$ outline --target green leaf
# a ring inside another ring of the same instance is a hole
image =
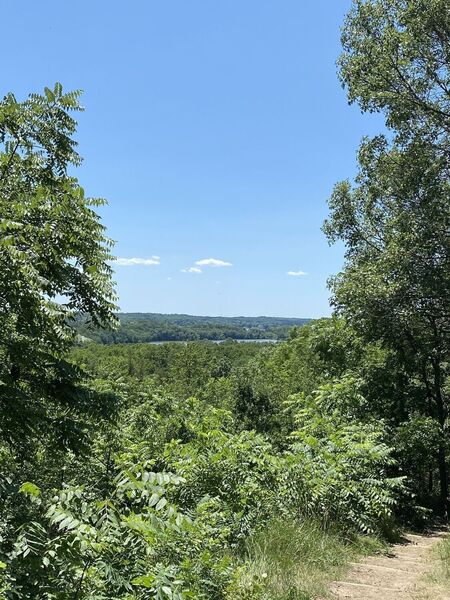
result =
[[[19,492],[29,496],[36,497],[36,498],[40,496],[41,492],[39,487],[34,484],[30,482],[26,482],[20,487]]]
[[[144,575],[133,579],[132,582],[135,586],[136,585],[142,586],[146,588],[150,588],[152,587],[155,580],[155,577],[152,575]]]

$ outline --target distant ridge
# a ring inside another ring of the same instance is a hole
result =
[[[83,316],[79,316],[76,320],[75,326],[79,335],[96,342],[107,344],[170,341],[220,340],[233,339],[269,339],[278,340],[286,338],[290,329],[307,324],[312,319],[304,318],[272,317],[261,316],[257,317],[238,316],[234,317],[210,316],[199,316],[184,314],[141,313],[117,313],[120,323],[119,329],[113,332],[96,329],[91,329]]]

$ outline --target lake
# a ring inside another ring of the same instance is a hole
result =
[[[221,344],[225,342],[233,341],[239,343],[278,343],[282,340],[272,339],[237,339],[227,338],[229,339],[217,340],[202,339],[196,340],[173,340],[159,341],[155,341],[143,342],[146,343],[156,345],[160,345],[168,343],[186,344],[192,342],[207,342],[217,344]]]

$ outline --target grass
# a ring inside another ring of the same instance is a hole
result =
[[[450,590],[450,537],[446,537],[436,545],[432,553],[432,558],[434,566],[428,577],[429,581],[438,586],[448,591]]]
[[[448,600],[450,596],[450,537],[446,537],[433,548],[428,558],[429,564],[429,569],[418,583],[411,596],[415,600]]]
[[[341,531],[331,528],[325,529],[313,520],[304,520],[293,522],[274,520],[269,525],[266,530],[253,538],[247,546],[246,568],[242,574],[241,589],[250,590],[254,585],[255,593],[236,594],[236,598],[271,600],[310,600],[326,596],[328,584],[345,572],[348,563],[363,555],[383,550],[387,545],[376,538],[367,536],[356,536],[351,539],[345,538]]]

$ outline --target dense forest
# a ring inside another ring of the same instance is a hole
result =
[[[189,342],[185,344],[78,344],[77,315],[83,314],[94,328],[117,332],[117,299],[112,281],[112,246],[96,210],[104,201],[87,197],[73,173],[81,160],[74,140],[80,92],[64,92],[60,83],[20,102],[11,92],[0,103],[0,597],[7,599],[78,600],[309,600],[327,595],[328,583],[359,555],[381,549],[405,528],[422,528],[449,517],[450,271],[450,51],[450,10],[446,0],[355,0],[343,26],[339,76],[350,100],[366,111],[384,115],[387,134],[361,141],[356,179],[338,183],[331,195],[324,231],[330,242],[343,244],[346,252],[343,270],[329,282],[334,315],[291,329],[287,340],[277,344]],[[134,341],[133,316],[128,340],[110,332],[104,341]],[[450,560],[448,539],[441,554]],[[220,330],[220,320],[203,324]]]
[[[140,313],[117,313],[117,317],[119,321],[118,327],[112,331],[90,327],[87,317],[78,316],[75,321],[75,328],[84,341],[90,340],[107,344],[112,343],[133,343],[144,342],[177,341],[244,339],[271,339],[275,340],[286,339],[291,328],[301,326],[308,323],[310,319],[270,317],[211,317],[174,314]]]

